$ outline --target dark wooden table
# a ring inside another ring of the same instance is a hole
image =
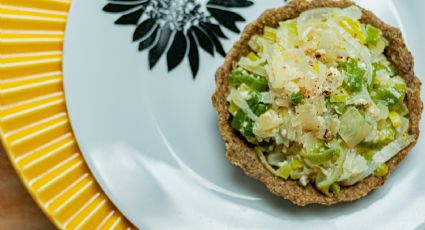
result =
[[[3,149],[0,145],[0,229],[5,230],[11,229],[15,230],[39,230],[37,229],[44,230],[55,229],[54,225],[50,222],[37,205],[32,199],[15,172],[8,158],[4,153]]]

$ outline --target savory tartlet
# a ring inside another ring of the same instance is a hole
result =
[[[373,14],[350,1],[320,0],[293,0],[282,8],[268,10],[246,28],[241,37],[228,54],[224,64],[216,73],[217,88],[213,96],[213,104],[218,114],[220,131],[226,144],[228,160],[241,167],[246,174],[262,181],[270,191],[299,205],[314,203],[329,205],[339,202],[354,200],[381,186],[390,174],[415,144],[419,136],[419,122],[423,107],[420,97],[420,82],[413,72],[413,59],[405,44],[400,31],[384,23]]]

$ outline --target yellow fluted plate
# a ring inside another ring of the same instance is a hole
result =
[[[67,14],[71,0],[1,0],[0,5],[0,124],[1,140],[14,167],[29,192],[44,212],[57,227],[63,229],[123,229],[134,228],[114,206],[100,188],[85,163],[78,146],[70,125],[66,107],[62,83],[62,48]]]

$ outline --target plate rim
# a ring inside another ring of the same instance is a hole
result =
[[[0,30],[4,30],[0,44],[3,49],[0,55],[4,55],[0,88],[0,138],[4,151],[20,179],[33,199],[48,218],[57,228],[62,229],[75,227],[109,229],[131,229],[135,228],[113,204],[102,190],[83,159],[69,121],[62,84],[62,57],[64,33],[71,0],[63,1],[28,1],[4,0],[0,8],[5,12],[2,16],[3,22],[0,26]],[[59,180],[63,188],[55,191],[48,187]],[[28,147],[21,147],[34,137],[42,140]],[[54,154],[59,151],[63,156],[71,156],[65,160]],[[39,67],[37,72],[28,72],[28,67]],[[44,170],[34,170],[41,166]],[[26,22],[30,26],[22,27]],[[28,114],[37,118],[29,118]],[[42,113],[49,114],[46,118]]]

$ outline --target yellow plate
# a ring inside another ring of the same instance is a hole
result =
[[[134,228],[114,206],[100,188],[85,163],[71,129],[65,104],[62,82],[62,50],[64,31],[71,0],[2,0],[0,4],[0,124],[1,140],[14,167],[29,192],[44,212],[57,227],[63,229],[123,229]]]

